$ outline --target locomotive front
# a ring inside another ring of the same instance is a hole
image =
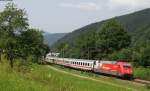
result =
[[[117,63],[120,67],[120,77],[127,78],[132,78],[133,76],[133,69],[132,65],[126,62],[119,62]]]

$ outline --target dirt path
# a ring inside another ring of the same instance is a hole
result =
[[[84,79],[86,79],[98,82],[108,85],[109,85],[122,88],[134,91],[140,91],[138,90],[133,88],[127,87],[120,85],[109,82],[104,81],[95,79],[93,78],[82,76],[75,74],[64,71],[51,66],[46,66],[53,70],[63,73],[71,75],[77,77]]]

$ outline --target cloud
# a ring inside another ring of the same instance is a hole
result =
[[[67,2],[63,2],[59,4],[59,6],[67,8],[71,8],[83,10],[97,11],[104,10],[104,11],[107,10],[119,10],[123,9],[130,10],[128,9],[132,10],[143,9],[149,7],[150,7],[150,1],[148,0],[96,0],[92,1],[88,0],[83,2],[84,1],[80,2],[82,1],[79,2],[78,0],[75,2],[71,2],[73,1]]]
[[[141,9],[146,8],[150,6],[150,1],[148,0],[109,0],[108,4],[109,2],[109,7],[113,9],[114,7],[114,9],[119,8],[123,8],[136,9],[140,8]]]
[[[83,2],[79,3],[75,3],[77,4],[73,3],[60,3],[60,5],[61,7],[72,8],[84,10],[100,10],[101,8],[99,5],[99,4],[92,2]]]

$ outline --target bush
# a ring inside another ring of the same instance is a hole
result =
[[[149,88],[150,90],[150,84],[149,84],[146,86],[148,90]]]
[[[150,68],[146,68],[140,67],[138,68],[134,68],[134,77],[137,78],[143,79],[146,80],[150,80]]]
[[[127,49],[122,49],[121,51],[117,51],[115,52],[110,55],[109,54],[109,59],[114,60],[122,60],[133,61],[131,60],[132,58],[132,51],[133,50],[129,49],[125,48]]]
[[[26,73],[30,72],[32,63],[32,56],[28,57],[25,61],[25,59],[17,59],[15,63],[15,69],[19,72]]]

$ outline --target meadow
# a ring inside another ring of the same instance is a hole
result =
[[[7,63],[1,63],[0,66],[0,91],[135,91],[147,91],[149,90],[145,88],[141,86],[141,87],[135,85],[130,83],[129,85],[127,82],[126,82],[113,78],[101,77],[103,76],[90,77],[99,80],[101,81],[95,81],[90,79],[86,79],[68,74],[66,73],[57,71],[50,68],[49,65],[44,65],[32,64],[30,72],[18,71],[17,68],[11,69]],[[62,69],[62,70],[66,72],[74,74],[74,72],[67,69]],[[61,68],[53,66],[51,66],[60,70]],[[82,76],[87,76],[87,75],[83,73]],[[81,75],[80,73],[79,75]]]

